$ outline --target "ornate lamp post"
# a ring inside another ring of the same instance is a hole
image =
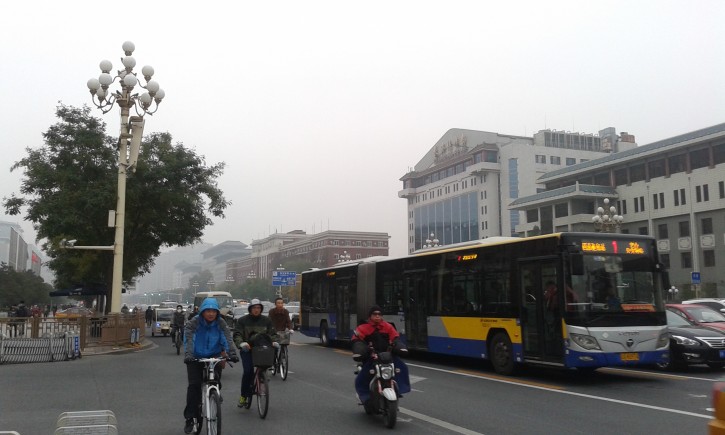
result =
[[[338,262],[344,262],[352,260],[350,255],[347,251],[343,251],[343,253],[338,255]]]
[[[677,295],[679,291],[674,285],[669,289],[666,291],[668,292],[670,301],[672,301],[676,300]]]
[[[439,246],[439,240],[436,238],[434,233],[431,233],[429,238],[425,240],[425,244],[423,244],[422,248],[426,249],[430,248],[434,248]]]
[[[199,286],[199,282],[195,281],[192,284],[192,286],[194,290],[194,295],[196,296]]]
[[[99,77],[89,79],[87,85],[92,96],[92,103],[105,114],[110,111],[116,103],[121,111],[121,130],[119,138],[118,175],[118,189],[115,222],[115,231],[113,273],[111,295],[111,312],[118,313],[121,307],[124,237],[126,174],[127,169],[135,170],[140,147],[144,124],[144,115],[154,113],[165,95],[157,82],[151,79],[154,73],[152,66],[144,66],[141,71],[146,84],[141,85],[133,69],[137,62],[132,56],[135,46],[131,41],[125,41],[122,46],[125,56],[121,60],[124,68],[118,71],[115,77],[111,76],[112,63],[106,59],[100,62],[101,73]],[[108,87],[117,80],[121,86],[121,91],[110,92]],[[140,95],[132,93],[136,85],[147,91]],[[135,110],[136,116],[130,116],[131,107]]]
[[[592,218],[592,222],[596,230],[600,232],[618,232],[623,222],[623,216],[617,214],[616,206],[609,206],[610,200],[606,197],[603,201],[605,207],[598,207],[595,214]]]

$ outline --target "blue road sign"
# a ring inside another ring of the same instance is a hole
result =
[[[701,284],[701,281],[700,272],[691,272],[691,283],[694,284]]]
[[[294,271],[272,271],[272,286],[296,286],[296,279],[297,273]]]

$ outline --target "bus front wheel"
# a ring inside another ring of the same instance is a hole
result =
[[[507,334],[500,332],[493,336],[490,347],[490,355],[492,364],[496,372],[503,375],[512,375],[515,370],[515,364],[512,344]]]
[[[329,339],[327,323],[322,323],[320,327],[320,342],[323,346],[327,346],[326,347],[330,345],[330,341]]]

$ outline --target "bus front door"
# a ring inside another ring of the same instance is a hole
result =
[[[427,315],[428,311],[427,304],[428,298],[426,292],[426,271],[415,271],[404,274],[405,288],[404,300],[405,326],[407,345],[411,348],[424,350],[428,348],[427,324]]]
[[[352,332],[350,321],[351,311],[351,301],[350,280],[342,280],[336,282],[336,300],[338,301],[336,313],[336,339],[341,340],[350,339]]]
[[[562,319],[560,310],[556,310],[546,301],[552,297],[546,294],[546,288],[552,283],[558,287],[557,263],[555,259],[539,259],[531,262],[524,262],[520,264],[520,287],[523,292],[522,297],[523,308],[521,312],[521,321],[523,338],[524,358],[532,361],[561,362],[563,355]]]

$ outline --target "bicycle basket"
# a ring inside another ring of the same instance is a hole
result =
[[[281,331],[277,332],[278,339],[279,344],[283,345],[287,345],[290,344],[290,340],[291,334],[288,332]]]
[[[269,367],[273,365],[274,361],[274,348],[271,346],[256,346],[251,348],[252,354],[252,360],[254,366],[263,367]]]

